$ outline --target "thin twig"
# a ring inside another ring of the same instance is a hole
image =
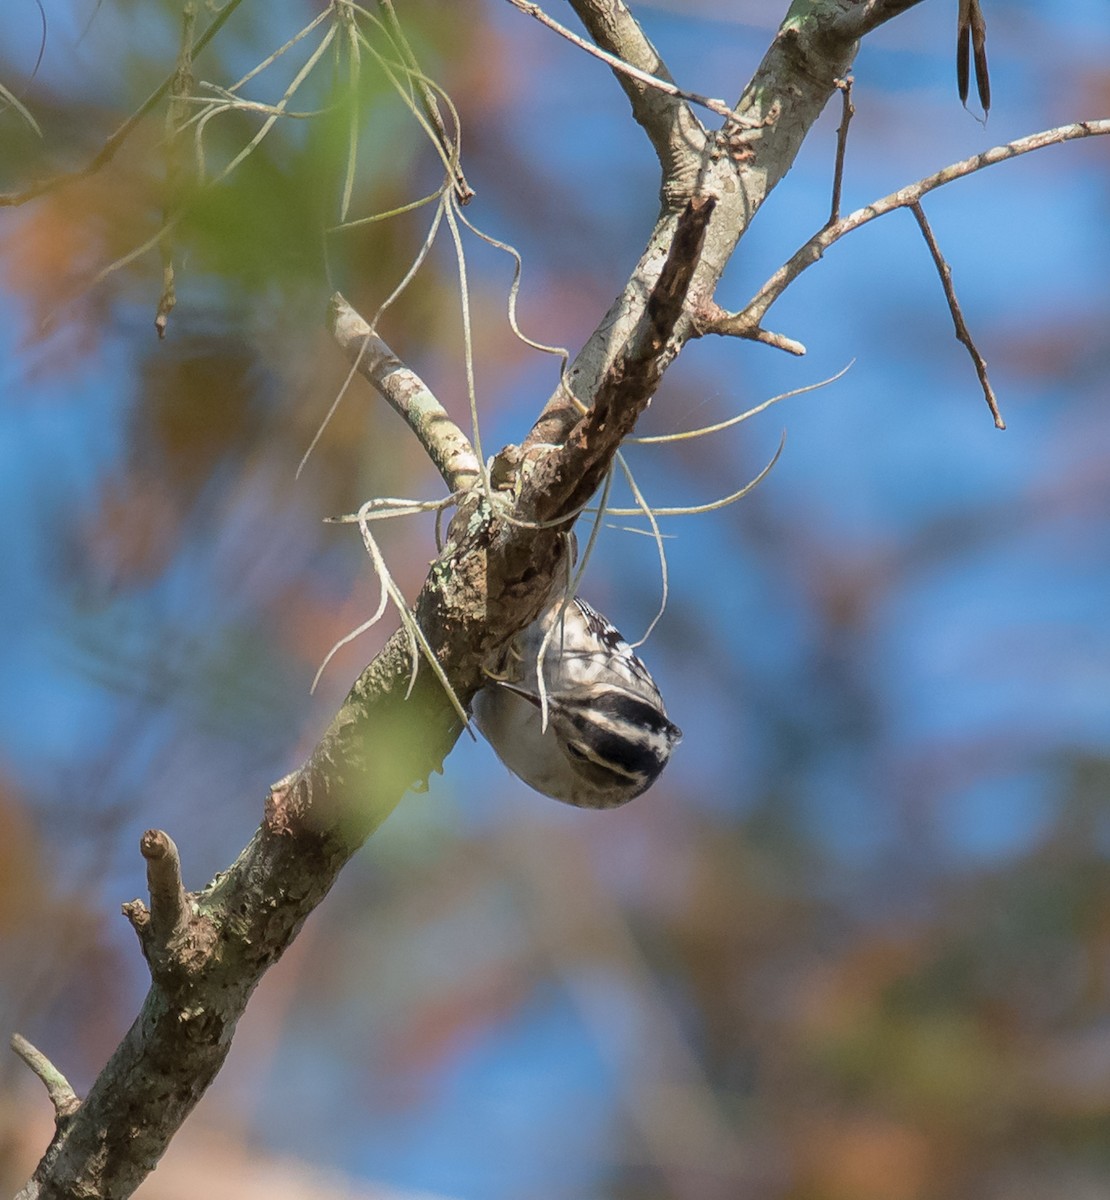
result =
[[[986,401],[994,419],[995,428],[1005,429],[1006,425],[998,406],[996,397],[988,377],[986,362],[978,349],[966,324],[952,284],[951,270],[941,251],[922,207],[918,202],[909,206],[925,239],[940,277],[954,325],[956,337],[966,348],[973,361]]]
[[[200,156],[200,139],[205,123],[216,114],[228,110],[224,105],[212,105],[195,117],[198,154],[197,182],[210,187],[222,182],[256,149],[280,117],[286,116],[288,103],[317,65],[335,36],[337,26],[333,24],[292,81],[277,104],[268,108],[270,115],[253,137],[213,179],[207,180],[204,176],[203,160]],[[99,270],[91,279],[84,283],[47,315],[43,322],[44,327],[52,323],[59,312],[96,287],[105,279],[147,253],[150,249],[166,243],[186,212],[184,205],[178,205],[170,212],[165,212],[160,228],[142,243]],[[49,186],[90,173],[85,169],[57,179]],[[312,28],[321,23],[322,17],[317,17],[308,28]],[[194,57],[200,47],[202,38],[193,49]],[[155,94],[159,98],[165,93],[163,89]],[[163,285],[167,281],[164,270]],[[23,198],[31,198],[28,192]],[[331,10],[326,9],[323,17]],[[206,34],[211,34],[211,26]]]
[[[40,140],[43,135],[40,127],[31,112],[11,90],[0,83],[0,103],[14,109],[19,116]]]
[[[699,323],[700,332],[759,339],[760,323],[771,306],[802,272],[822,258],[825,250],[845,235],[865,224],[898,208],[909,207],[933,190],[983,169],[1036,150],[1081,138],[1110,134],[1110,118],[1075,123],[1040,132],[987,150],[975,156],[947,166],[939,171],[851,213],[819,231],[770,277],[748,305],[738,312]]]
[[[340,202],[339,211],[341,222],[347,219],[355,185],[358,162],[358,150],[362,119],[360,99],[361,47],[357,29],[351,9],[344,7],[337,11],[345,35],[341,43],[347,49],[347,157],[346,170]]]
[[[747,128],[758,128],[763,122],[742,116],[721,99],[710,98],[680,88],[673,83],[636,67],[581,37],[546,14],[539,5],[528,0],[507,0],[512,6],[535,19],[576,46],[607,64],[614,70],[668,95],[703,107],[726,119],[730,125]]]
[[[731,314],[714,300],[709,299],[702,302],[694,313],[693,330],[694,336],[699,337],[709,333],[726,333],[731,336],[764,344],[798,357],[804,356],[807,352],[805,344],[784,334],[769,330],[755,324],[746,324],[741,327],[732,328],[732,323],[739,314]]]
[[[332,523],[357,523],[379,579],[380,595],[378,608],[372,616],[340,639],[329,649],[316,673],[309,692],[314,693],[326,668],[337,652],[373,627],[383,616],[390,600],[394,601],[409,639],[413,655],[412,680],[418,666],[417,651],[422,649],[465,725],[470,724],[466,711],[431,650],[404,598],[389,572],[377,543],[369,531],[369,521],[434,510],[438,520],[444,509],[455,503],[457,497],[449,496],[440,500],[424,502],[400,499],[382,498],[366,501],[357,513],[325,519]]]
[[[189,158],[184,148],[184,130],[188,120],[185,99],[193,92],[193,36],[196,18],[195,4],[187,3],[183,10],[181,41],[177,64],[165,114],[165,187],[162,216],[163,229],[168,227],[175,211],[181,207],[183,190]],[[168,233],[159,244],[162,258],[163,284],[156,311],[155,326],[159,339],[164,338],[171,313],[176,304],[174,245],[172,234]]]
[[[315,69],[337,35],[338,25],[332,24],[328,28],[317,46],[297,72],[259,129],[250,140],[211,181],[212,185],[219,183],[230,176],[267,136],[279,119],[285,116],[288,104]]]
[[[365,501],[357,513],[348,513],[322,518],[326,524],[361,524],[365,521],[391,519],[398,516],[413,515],[429,512],[440,512],[457,502],[457,496],[451,495],[436,500],[422,501],[401,498],[381,497]]]
[[[333,336],[356,368],[376,389],[413,430],[452,492],[468,490],[481,476],[480,462],[470,442],[419,376],[401,362],[388,346],[340,294],[335,293],[329,305],[328,324]]]
[[[837,143],[829,226],[839,220],[846,147],[850,123],[855,111],[851,98],[853,78],[849,76],[835,82],[842,98],[842,119],[837,131]]]
[[[80,1106],[81,1102],[66,1078],[50,1061],[45,1055],[31,1044],[27,1039],[16,1033],[10,1037],[10,1047],[43,1083],[55,1112],[56,1121],[60,1123],[75,1112]]]

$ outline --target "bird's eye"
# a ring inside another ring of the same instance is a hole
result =
[[[586,761],[588,757],[586,752],[573,742],[567,741],[565,744],[566,749],[573,758],[579,761]]]

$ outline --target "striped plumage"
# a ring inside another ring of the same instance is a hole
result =
[[[621,805],[645,791],[657,779],[682,733],[667,717],[661,695],[645,665],[609,621],[579,598],[565,604],[561,598],[513,641],[504,657],[490,672],[491,682],[479,691],[474,703],[475,721],[504,764],[529,785],[548,796],[580,807],[605,808]],[[537,665],[547,631],[552,633],[542,657],[548,720],[544,728]]]

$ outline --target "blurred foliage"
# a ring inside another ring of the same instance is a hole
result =
[[[650,433],[702,424],[861,357],[843,385],[790,408],[788,451],[768,481],[732,511],[668,528],[673,594],[647,652],[687,739],[658,788],[625,811],[553,812],[464,739],[427,796],[409,796],[258,991],[223,1074],[194,1120],[262,1156],[279,1151],[440,1196],[713,1200],[1085,1200],[1110,1193],[1110,823],[1107,482],[1106,153],[1077,145],[936,202],[938,228],[1000,383],[1012,431],[994,441],[935,290],[896,231],[838,247],[781,318],[813,343],[804,378],[752,347],[691,345],[647,416]],[[173,146],[158,105],[105,167],[0,217],[5,350],[0,476],[8,519],[0,535],[0,1029],[23,1031],[85,1088],[131,1018],[146,978],[116,905],[144,889],[136,839],[146,826],[170,829],[194,887],[228,864],[254,827],[267,784],[301,761],[385,628],[345,647],[309,697],[316,665],[376,604],[372,577],[352,530],[320,523],[374,495],[434,496],[439,483],[396,417],[355,382],[294,475],[348,372],[321,326],[332,287],[372,314],[409,269],[431,222],[430,208],[359,224],[434,191],[443,176],[436,154],[368,56],[355,80],[337,39],[280,122],[228,178],[212,182],[263,125],[262,112],[224,112],[205,125],[203,175],[189,130]],[[638,251],[655,203],[654,164],[607,73],[494,4],[397,4],[420,64],[459,104],[473,219],[526,252],[521,320],[534,337],[575,345],[601,317]],[[12,109],[0,114],[0,179],[11,191],[86,162],[174,67],[181,6],[131,1],[50,8],[44,63],[27,86],[35,24],[0,38],[0,76],[43,127],[40,141]],[[857,203],[972,151],[949,73],[951,12],[926,4],[864,48],[847,184]],[[998,5],[990,16],[999,140],[1104,106],[1110,83],[1093,34],[1030,4]],[[522,349],[503,320],[510,264],[470,241],[478,388],[487,452],[521,433],[555,381],[555,366]],[[383,335],[467,421],[456,265],[443,238],[381,324]],[[657,503],[710,500],[758,472],[779,438],[775,417],[719,439],[630,452],[639,480]],[[710,5],[701,22],[642,6],[676,76],[709,95],[734,91],[772,32]],[[318,3],[244,4],[194,65],[195,86],[234,83],[324,10]],[[774,198],[739,266],[779,261],[825,217],[831,124]],[[605,530],[589,591],[630,633],[650,621],[660,589],[651,543]],[[24,1112],[46,1106],[11,1060],[0,1067],[0,1182],[25,1178],[40,1143],[20,1138]],[[430,519],[410,518],[380,529],[389,566],[411,596],[435,551]],[[251,100],[274,105],[330,26],[325,21],[250,83]],[[154,240],[168,211],[178,300],[162,343],[152,330],[164,266]],[[359,128],[348,224],[340,211],[355,117]],[[1030,237],[1032,196],[1050,215]]]

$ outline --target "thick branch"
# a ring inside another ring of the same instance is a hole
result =
[[[267,819],[234,865],[195,898],[189,928],[173,941],[170,955],[159,966],[141,1011],[73,1117],[60,1130],[20,1198],[95,1196],[102,1200],[124,1200],[159,1160],[172,1136],[214,1078],[226,1057],[237,1021],[262,974],[281,955],[309,913],[326,894],[343,864],[393,807],[406,789],[440,763],[458,733],[454,711],[429,671],[422,671],[408,703],[409,662],[403,638],[396,636],[363,674],[307,764],[285,786],[281,805],[271,796]],[[165,898],[160,880],[151,891],[155,910]],[[286,819],[273,820],[280,808]]]
[[[570,0],[571,5],[598,47],[647,78],[638,78],[626,71],[614,69],[615,76],[628,97],[634,119],[641,125],[653,145],[662,167],[664,188],[684,189],[683,199],[693,185],[707,136],[656,49],[622,0]],[[701,101],[725,116],[729,111],[723,102],[710,102],[699,96]],[[648,81],[663,81],[675,90],[669,92],[661,89],[658,83]]]
[[[530,487],[521,505],[538,522],[550,522],[577,512],[600,485],[618,448],[652,398],[662,376],[664,353],[683,314],[689,288],[697,268],[715,202],[710,196],[692,200],[678,221],[666,261],[646,306],[640,328],[601,382],[587,412],[583,414],[562,445],[546,457],[530,478]]]
[[[124,1200],[142,1180],[220,1069],[246,1002],[264,971],[282,954],[307,916],[328,891],[343,865],[411,787],[439,768],[461,730],[454,707],[430,669],[420,661],[411,695],[407,696],[412,666],[404,636],[398,633],[356,682],[342,708],[304,767],[272,787],[262,826],[234,865],[187,905],[178,898],[178,878],[167,838],[150,844],[152,911],[190,912],[185,930],[152,949],[153,919],[144,922],[137,910],[129,914],[139,929],[154,981],[139,1015],[71,1121],[61,1128],[20,1199],[82,1194]],[[484,678],[481,670],[494,651],[537,615],[547,598],[567,549],[558,529],[530,525],[546,496],[534,486],[523,488],[513,512],[491,512],[479,487],[463,496],[445,547],[417,601],[416,618],[461,701],[467,705]],[[713,203],[693,204],[649,305],[644,328],[581,431],[558,457],[570,480],[600,480],[620,443],[619,429],[630,427],[658,379],[660,352],[681,314]],[[158,924],[180,924],[169,915]]]
[[[841,15],[838,20],[839,27],[844,35],[861,38],[882,24],[898,16],[918,4],[922,0],[865,0],[865,2],[849,6]]]
[[[721,273],[760,206],[789,169],[808,132],[840,80],[848,75],[857,48],[858,6],[845,7],[839,0],[797,0],[736,106],[746,127],[725,129],[706,145],[691,187],[685,169],[663,183],[664,208],[629,281],[567,372],[529,437],[529,441],[562,444],[640,326],[646,304],[671,246],[682,207],[692,195],[713,196],[718,202],[690,288],[688,306],[659,357],[660,375],[699,328],[693,314],[710,304]],[[595,0],[594,8],[607,12],[607,0]]]

